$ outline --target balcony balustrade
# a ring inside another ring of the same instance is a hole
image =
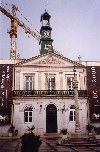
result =
[[[42,97],[49,96],[64,97],[74,97],[74,90],[13,90],[13,97]],[[85,97],[83,98],[87,97],[87,90],[78,90],[78,96],[81,97]]]

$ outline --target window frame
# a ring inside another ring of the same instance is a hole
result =
[[[69,121],[71,122],[75,122],[75,109],[74,105],[72,105],[70,106],[69,117]],[[72,120],[71,118],[72,116]],[[71,115],[71,113],[72,113],[72,114]]]
[[[24,110],[24,123],[29,123],[33,122],[33,108],[31,107],[26,107]],[[26,121],[26,119],[27,119],[27,120]]]
[[[56,75],[54,74],[47,74],[46,77],[46,85],[47,83],[46,87],[47,85],[47,90],[54,91],[52,90],[56,90]]]
[[[71,76],[67,76],[66,78],[67,84],[67,89],[69,90],[73,90],[73,80],[74,76],[72,74]],[[68,79],[73,79],[70,81],[68,81]],[[69,83],[71,84],[68,84]]]
[[[35,84],[35,78],[33,77],[36,77],[32,74],[25,74],[24,77],[24,90],[34,90]],[[28,79],[27,80],[27,78],[28,78]]]

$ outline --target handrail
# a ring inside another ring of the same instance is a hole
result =
[[[74,90],[13,90],[13,97],[27,97],[42,96],[55,96],[70,97],[74,97]],[[78,96],[81,97],[87,97],[87,90],[78,90]]]

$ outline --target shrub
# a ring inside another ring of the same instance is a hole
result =
[[[40,146],[42,142],[41,143],[40,136],[35,135],[32,131],[36,128],[34,127],[30,127],[32,128],[28,127],[28,129],[29,133],[25,133],[21,138],[21,144],[22,144],[21,148],[21,152],[38,152]]]
[[[32,127],[26,126],[29,128],[26,130],[30,133],[32,133],[35,128],[33,125]]]
[[[65,135],[67,134],[67,128],[63,128],[61,131],[62,134]]]

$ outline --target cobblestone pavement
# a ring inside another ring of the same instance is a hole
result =
[[[57,141],[55,140],[50,140],[46,142],[42,142],[42,144],[40,148],[39,147],[39,152],[75,152],[69,148],[64,147],[60,146],[60,148],[57,144]]]
[[[17,140],[12,139],[14,140],[8,139],[4,140],[6,139],[1,140],[0,138],[0,152],[20,152],[20,148],[19,145],[19,143],[20,145],[19,140],[15,139]]]
[[[100,144],[92,144],[92,143],[87,146],[88,145],[81,145],[81,147],[79,143],[78,146],[74,145],[73,146],[66,144],[68,145],[60,145],[58,144],[58,140],[44,140],[43,138],[42,143],[42,144],[39,149],[39,152],[100,152]],[[20,147],[20,141],[18,140],[13,140],[9,139],[11,140],[0,140],[0,152],[21,152]]]

